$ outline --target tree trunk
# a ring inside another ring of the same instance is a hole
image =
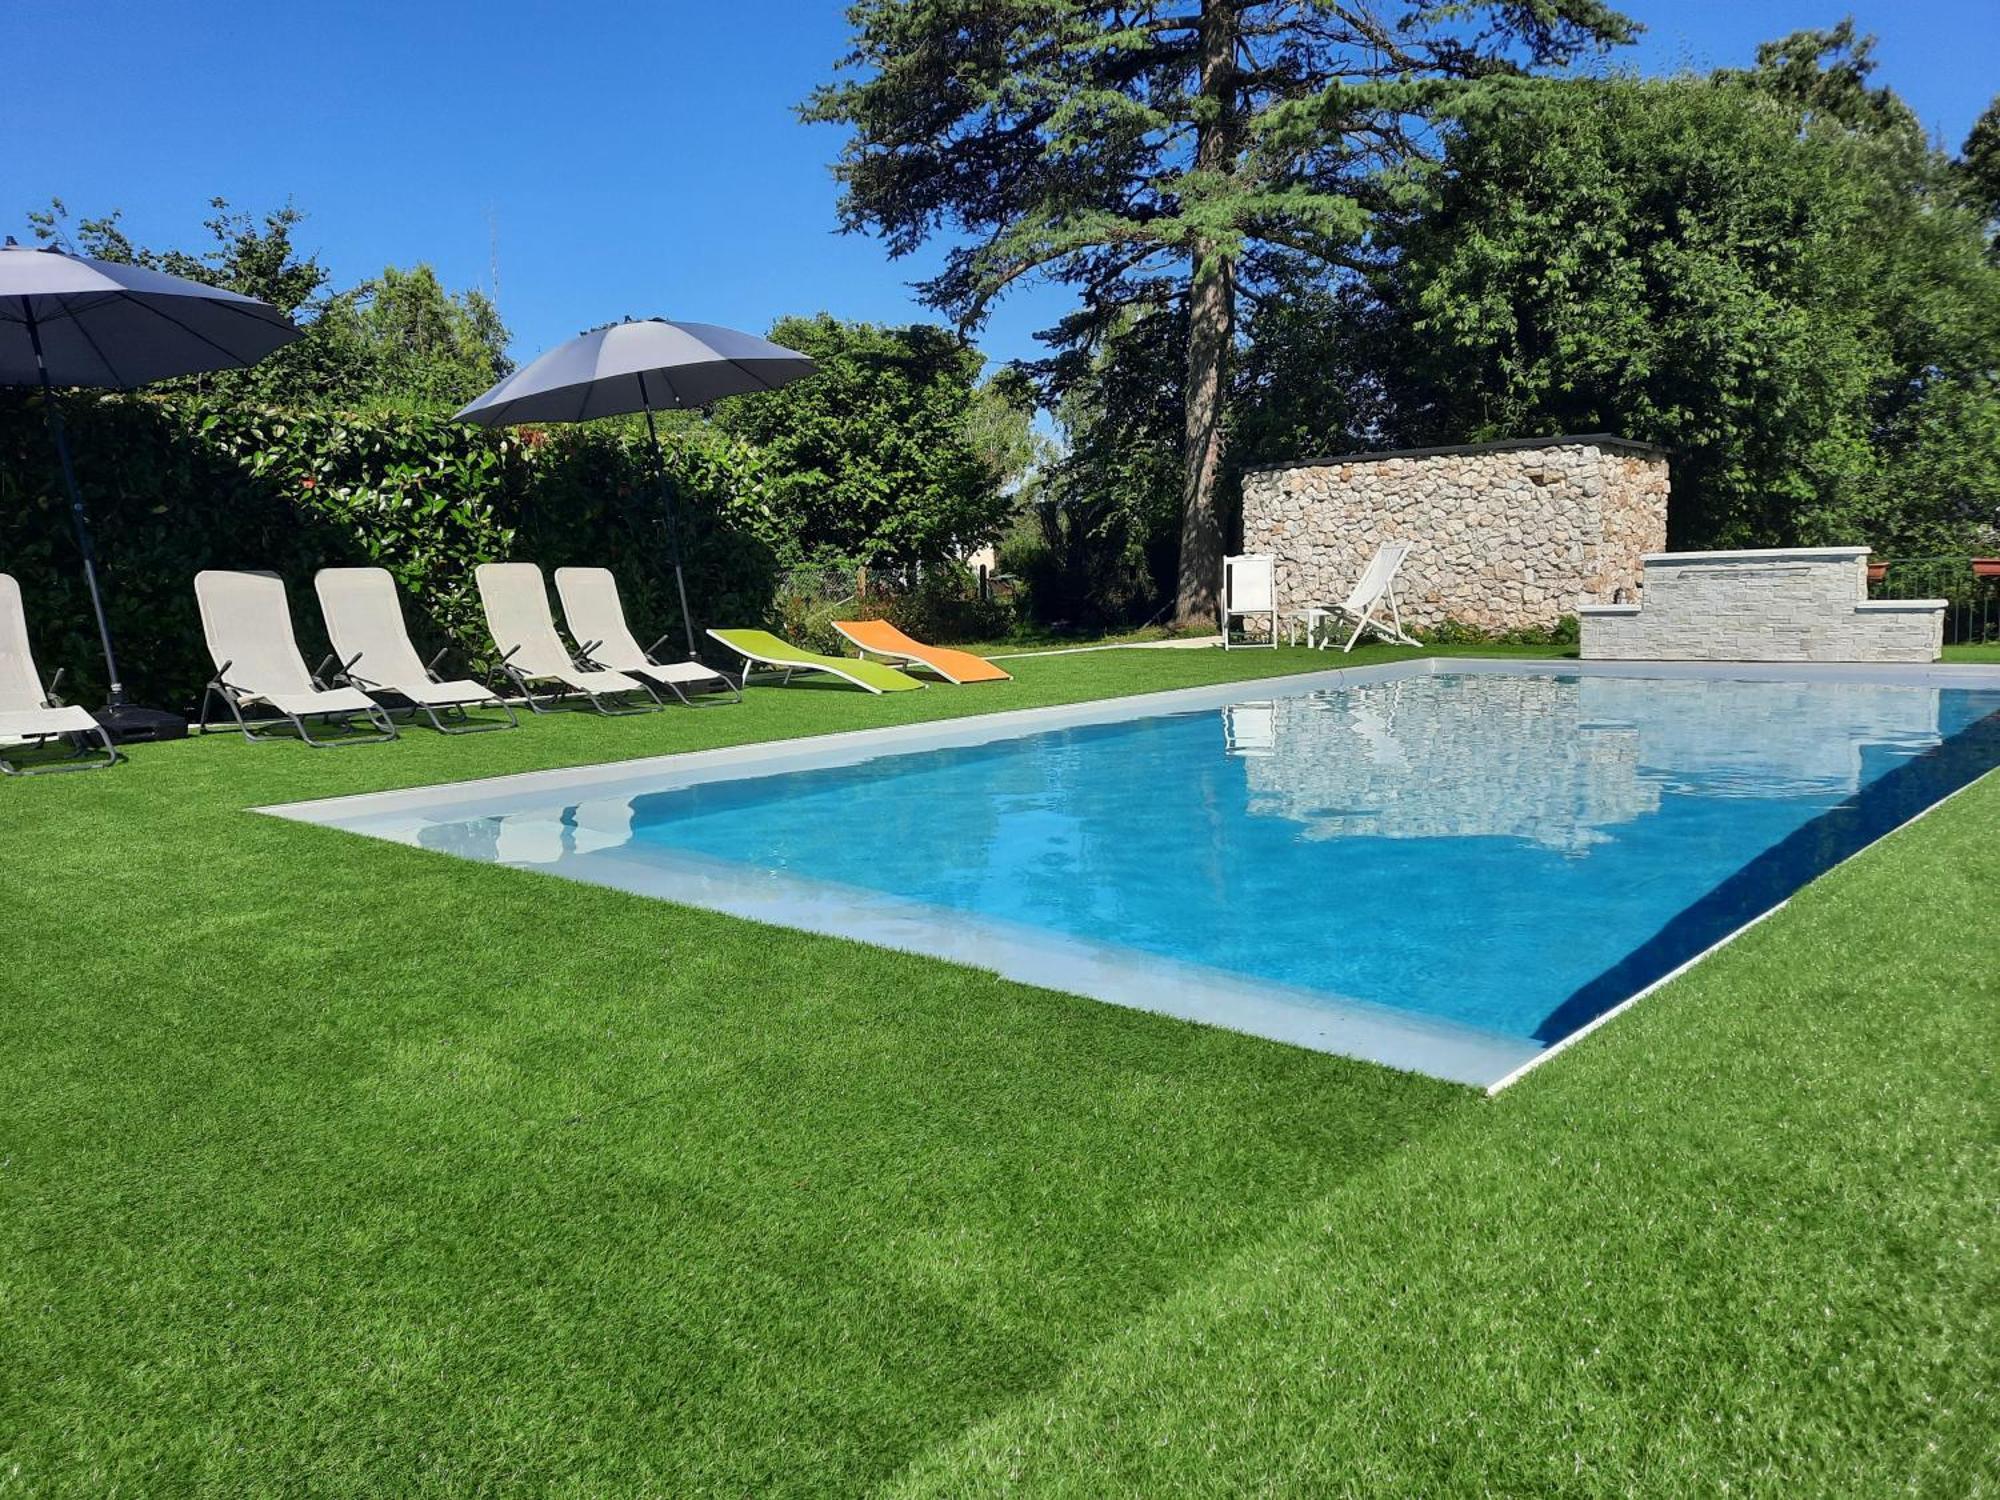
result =
[[[1185,438],[1181,533],[1176,622],[1185,628],[1216,625],[1224,542],[1217,493],[1222,461],[1229,363],[1234,333],[1234,270],[1232,257],[1218,242],[1202,237],[1193,245],[1185,400]],[[1199,124],[1195,157],[1197,171],[1226,173],[1234,162],[1238,129],[1235,106],[1236,0],[1203,0],[1199,92],[1218,106]]]
[[[1195,272],[1191,288],[1185,404],[1185,447],[1177,611],[1177,623],[1187,627],[1216,625],[1224,543],[1217,493],[1222,463],[1229,353],[1233,338],[1234,292],[1232,263],[1203,245],[1197,247]]]

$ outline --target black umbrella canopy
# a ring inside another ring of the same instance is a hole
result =
[[[59,249],[0,245],[0,385],[51,385],[127,390],[167,378],[249,365],[300,336],[300,331],[277,309],[255,299],[144,267],[72,255]]]
[[[249,365],[302,334],[278,309],[252,298],[140,266],[92,259],[49,247],[21,247],[10,240],[0,248],[0,385],[38,385],[47,397],[46,416],[57,455],[108,673],[110,705],[98,717],[115,739],[159,734],[176,717],[127,706],[98,581],[96,554],[54,391],[57,386],[128,390],[163,379]]]
[[[706,406],[728,396],[773,389],[814,372],[810,358],[762,338],[720,325],[652,319],[626,321],[585,333],[547,352],[457,412],[455,420],[491,427],[530,422],[577,422],[644,411]]]
[[[697,655],[693,616],[687,598],[678,522],[654,418],[656,410],[705,407],[725,397],[775,389],[814,372],[811,358],[757,336],[719,325],[651,319],[624,321],[584,333],[537,358],[459,411],[454,420],[490,427],[532,422],[575,422],[639,412],[645,413],[669,540],[689,659]]]

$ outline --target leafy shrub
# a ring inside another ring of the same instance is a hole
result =
[[[992,640],[1006,636],[1016,621],[1011,604],[980,596],[975,575],[961,563],[927,568],[915,587],[869,600],[868,615],[885,618],[917,639],[940,644]]]
[[[1578,616],[1565,614],[1549,627],[1523,627],[1499,631],[1455,620],[1447,620],[1433,627],[1413,630],[1412,634],[1429,646],[1478,645],[1510,645],[1556,648],[1576,646],[1581,636]]]
[[[948,329],[931,325],[890,328],[821,316],[782,318],[770,330],[772,340],[810,356],[817,366],[813,378],[717,408],[716,422],[770,454],[773,501],[797,547],[787,562],[850,560],[878,566],[930,563],[956,556],[991,539],[1003,525],[1011,504],[1005,489],[1027,459],[1031,403],[1005,379],[980,383],[983,356]]]
[[[73,396],[63,399],[77,474],[99,546],[108,612],[128,688],[137,699],[178,706],[190,703],[210,673],[190,581],[204,567],[270,569],[287,579],[302,646],[311,660],[324,648],[311,577],[325,565],[383,565],[402,585],[407,620],[422,651],[451,646],[458,661],[490,654],[472,581],[478,562],[519,558],[543,565],[600,564],[617,573],[635,632],[659,634],[680,623],[650,451],[631,424],[489,432],[430,415],[207,408],[192,399],[149,396]],[[0,392],[0,567],[21,579],[37,650],[47,667],[68,666],[78,701],[103,691],[102,667],[64,499],[38,396]],[[700,624],[764,619],[775,571],[761,455],[707,425],[675,425],[666,433],[668,474],[681,501],[691,604]]]
[[[773,604],[776,631],[785,639],[806,649],[830,655],[851,655],[855,649],[833,626],[834,620],[855,618],[858,614],[851,601],[846,605],[804,593],[782,591]]]

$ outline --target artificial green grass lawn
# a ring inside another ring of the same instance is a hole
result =
[[[146,748],[112,773],[0,785],[0,859],[9,873],[0,1160],[0,1493],[660,1494],[1307,1493],[1965,1493],[1993,1483],[1999,1378],[1992,1167],[2000,782],[1993,777],[1807,890],[1788,909],[1496,1100],[1386,1070],[1012,984],[978,972],[245,813],[256,804],[1325,666],[1321,655],[1160,651],[1023,660],[1015,684],[876,699],[843,689],[753,689],[745,706],[608,721],[564,713],[512,734],[320,752],[222,739]]]

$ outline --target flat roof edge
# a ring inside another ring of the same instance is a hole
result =
[[[1414,458],[1475,455],[1563,447],[1592,447],[1665,459],[1668,451],[1660,446],[1607,433],[1594,433],[1493,440],[1479,442],[1304,457],[1247,466],[1242,470],[1244,474]]]

